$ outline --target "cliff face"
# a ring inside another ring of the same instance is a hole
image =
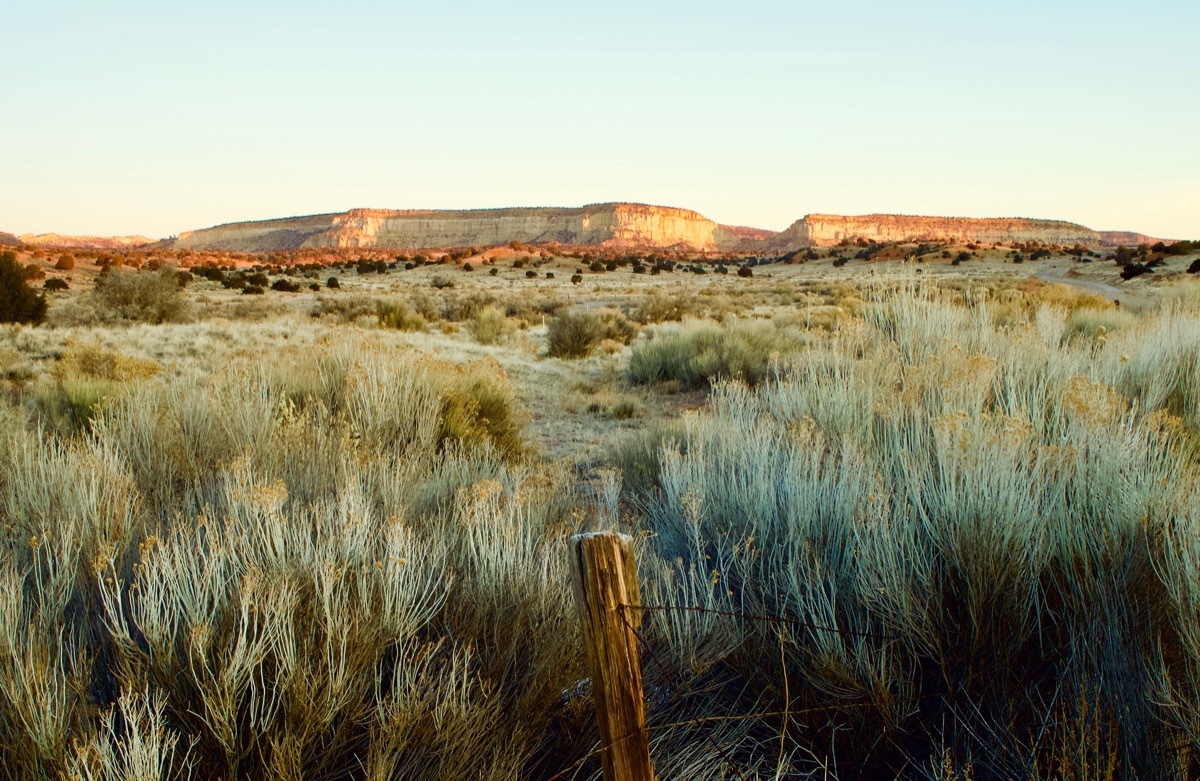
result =
[[[416,249],[458,246],[490,246],[511,242],[595,245],[634,250],[677,249],[692,252],[770,253],[834,245],[846,239],[890,242],[1027,243],[1093,247],[1154,242],[1141,234],[1112,232],[1100,233],[1070,222],[1016,218],[987,219],[881,215],[846,216],[810,214],[779,233],[757,229],[717,224],[692,210],[636,204],[610,203],[574,208],[522,208],[459,210],[385,210],[357,209],[341,213],[227,224],[183,233],[172,243],[179,248],[259,252],[307,247]]]
[[[326,214],[312,216],[227,224],[205,229],[180,233],[173,246],[186,249],[218,249],[248,252],[270,251],[301,248],[311,238],[331,228],[335,217],[340,215]]]
[[[1169,244],[1173,241],[1160,239],[1134,232],[1122,231],[1099,231],[1101,246],[1110,247],[1125,246],[1134,247],[1144,244],[1155,244],[1161,241]]]
[[[525,208],[449,211],[421,210],[400,211],[356,209],[345,213],[232,224],[180,234],[175,244],[180,248],[261,251],[306,247],[381,247],[414,249],[449,246],[504,244],[513,241],[534,243],[547,242],[637,248],[679,247],[699,251],[716,251],[717,225],[694,211],[636,204],[602,204],[578,208]]]
[[[766,242],[775,238],[779,234],[773,231],[741,226],[718,225],[714,237],[718,248],[724,252],[739,252],[743,251],[752,252],[760,247],[764,247]]]
[[[24,234],[19,237],[20,242],[31,245],[58,248],[120,249],[132,248],[153,243],[154,240],[143,236],[127,236],[109,237],[87,236],[74,236],[55,234]]]
[[[846,239],[863,239],[876,242],[933,241],[963,242],[1038,242],[1047,244],[1097,246],[1101,243],[1099,234],[1085,227],[1068,222],[1019,218],[954,218],[884,215],[845,216],[811,214],[796,222],[780,234],[776,242],[786,249],[833,246]]]

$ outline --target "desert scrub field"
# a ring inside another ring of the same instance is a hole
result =
[[[3,467],[4,596],[0,656],[5,683],[0,762],[10,778],[155,778],[516,777],[536,770],[583,738],[577,710],[565,706],[564,694],[580,676],[560,545],[572,525],[553,467],[534,472],[521,462],[518,413],[503,377],[492,366],[451,366],[405,351],[374,350],[367,356],[337,344],[262,362],[237,363],[206,376],[141,378],[93,410],[86,423],[63,429],[40,400],[26,408],[36,425],[20,426],[19,410],[6,409]]]
[[[997,327],[989,303],[964,304],[934,287],[869,290],[862,317],[797,354],[753,390],[736,381],[716,385],[708,409],[662,438],[652,486],[641,488],[638,518],[660,571],[645,576],[658,603],[790,619],[786,624],[675,610],[647,614],[676,677],[693,680],[692,709],[710,718],[745,712],[772,714],[723,744],[740,766],[761,762],[763,775],[783,764],[797,774],[825,769],[847,778],[1195,778],[1200,670],[1198,445],[1200,441],[1200,314],[1172,306],[1094,334],[1075,328],[1065,308],[1042,304],[1027,321]],[[631,469],[645,463],[645,445],[632,442],[624,458]]]
[[[593,719],[565,565],[567,535],[609,525],[637,534],[644,602],[676,609],[645,612],[647,698],[653,754],[660,778],[1026,779],[1197,778],[1200,695],[1200,543],[1196,498],[1200,410],[1200,311],[1194,289],[1176,284],[1140,313],[1055,285],[877,274],[873,279],[734,278],[576,290],[564,280],[526,294],[476,271],[470,283],[363,288],[245,297],[193,282],[183,289],[181,323],[115,322],[87,313],[97,300],[84,289],[52,303],[49,326],[0,330],[0,677],[0,768],[11,779],[585,778],[599,773]],[[591,454],[544,451],[544,432],[573,425],[602,431],[610,450],[607,469]],[[553,356],[552,328],[573,348]],[[178,300],[156,271],[157,294]]]

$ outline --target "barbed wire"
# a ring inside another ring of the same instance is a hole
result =
[[[888,641],[900,640],[899,637],[838,627],[831,627],[795,618],[776,616],[750,614],[710,608],[676,605],[636,605],[622,603],[620,608],[654,611],[680,611],[712,614],[758,622],[798,626],[818,631],[823,631],[864,638]]]
[[[647,655],[659,670],[665,683],[672,689],[677,699],[684,707],[689,723],[699,726],[701,723],[688,698],[684,697],[679,690],[672,682],[672,677],[651,646],[629,620],[626,611],[631,608],[645,609],[641,606],[618,603],[617,608],[618,612],[627,629],[633,634]],[[728,768],[737,774],[735,778],[740,781],[743,776],[728,755],[707,730],[703,730],[704,737],[717,753]]]
[[[617,610],[626,628],[635,638],[647,658],[657,670],[666,686],[671,690],[674,700],[682,706],[686,716],[686,720],[646,726],[646,732],[684,726],[692,726],[700,729],[705,739],[737,781],[742,781],[745,776],[727,750],[720,745],[706,726],[714,723],[782,717],[785,721],[791,717],[842,709],[844,705],[833,705],[792,710],[789,694],[784,710],[720,716],[699,716],[688,697],[674,682],[672,675],[651,644],[628,618],[627,611],[668,612],[689,612],[715,615],[753,622],[796,627],[848,636],[887,641],[899,640],[895,636],[824,625],[792,617],[757,614],[693,606],[668,604],[654,605],[618,603]],[[634,737],[635,733],[607,745],[599,746],[553,777],[548,781],[558,781],[577,770],[587,761],[615,745]],[[781,750],[785,738],[781,734]]]

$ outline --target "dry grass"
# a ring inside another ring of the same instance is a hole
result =
[[[2,469],[6,600],[0,607],[0,659],[7,682],[0,756],[10,777],[183,777],[192,768],[207,776],[248,778],[331,777],[366,771],[368,777],[517,777],[541,761],[536,749],[575,740],[546,722],[574,677],[579,654],[571,631],[562,546],[565,507],[553,485],[515,462],[522,442],[513,402],[495,366],[448,366],[402,350],[357,357],[348,345],[333,345],[299,360],[238,364],[211,378],[142,377],[94,413],[89,433],[47,438],[32,431],[8,430]],[[119,718],[92,710],[114,696]]]
[[[654,622],[681,675],[707,690],[704,712],[820,710],[823,720],[790,722],[784,742],[802,768],[836,764],[843,778],[893,777],[915,762],[932,768],[930,777],[1017,778],[1192,778],[1197,732],[1186,714],[1197,708],[1197,559],[1191,558],[1198,529],[1200,314],[1171,308],[1132,321],[1106,339],[1066,339],[1068,314],[1043,304],[1034,321],[1018,328],[995,326],[989,303],[958,303],[931,287],[877,294],[863,321],[812,345],[754,392],[738,382],[717,385],[708,414],[689,420],[679,440],[666,439],[649,469],[644,446],[624,451],[653,537],[644,565],[664,573],[658,601],[795,619],[780,639],[779,626],[676,613],[654,614]],[[784,728],[778,717],[766,718],[741,746],[751,755]],[[784,701],[780,683],[786,677],[792,694]]]
[[[794,619],[786,626],[697,611],[648,614],[647,688],[653,754],[661,778],[1199,778],[1200,714],[1200,312],[1188,287],[1160,308],[1133,314],[1059,285],[947,276],[937,285],[913,275],[756,267],[754,277],[590,275],[579,289],[567,281],[575,263],[555,260],[533,281],[520,268],[464,275],[435,266],[381,279],[343,275],[345,290],[248,304],[206,282],[187,292],[198,323],[4,328],[0,341],[0,769],[10,779],[556,778],[597,773],[590,706],[565,569],[565,536],[591,522],[637,531],[646,601]],[[590,457],[563,464],[538,459],[525,424],[627,432],[606,473]],[[603,357],[547,361],[550,324],[573,318],[573,307],[598,320],[582,330],[593,349],[615,334]],[[386,327],[377,301],[393,301],[435,327],[409,331]],[[664,388],[711,387],[703,411],[666,416],[705,394],[665,394]],[[436,291],[427,282],[439,270],[457,285]],[[654,324],[648,339],[617,311]]]

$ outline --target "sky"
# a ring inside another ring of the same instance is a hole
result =
[[[5,0],[0,5],[0,231],[161,237],[225,222],[340,211],[352,208],[473,208],[631,201],[691,208],[718,222],[780,230],[807,213],[1047,217],[1168,238],[1200,238],[1200,4],[1192,0],[1016,0],[716,2],[390,2],[78,2]]]

